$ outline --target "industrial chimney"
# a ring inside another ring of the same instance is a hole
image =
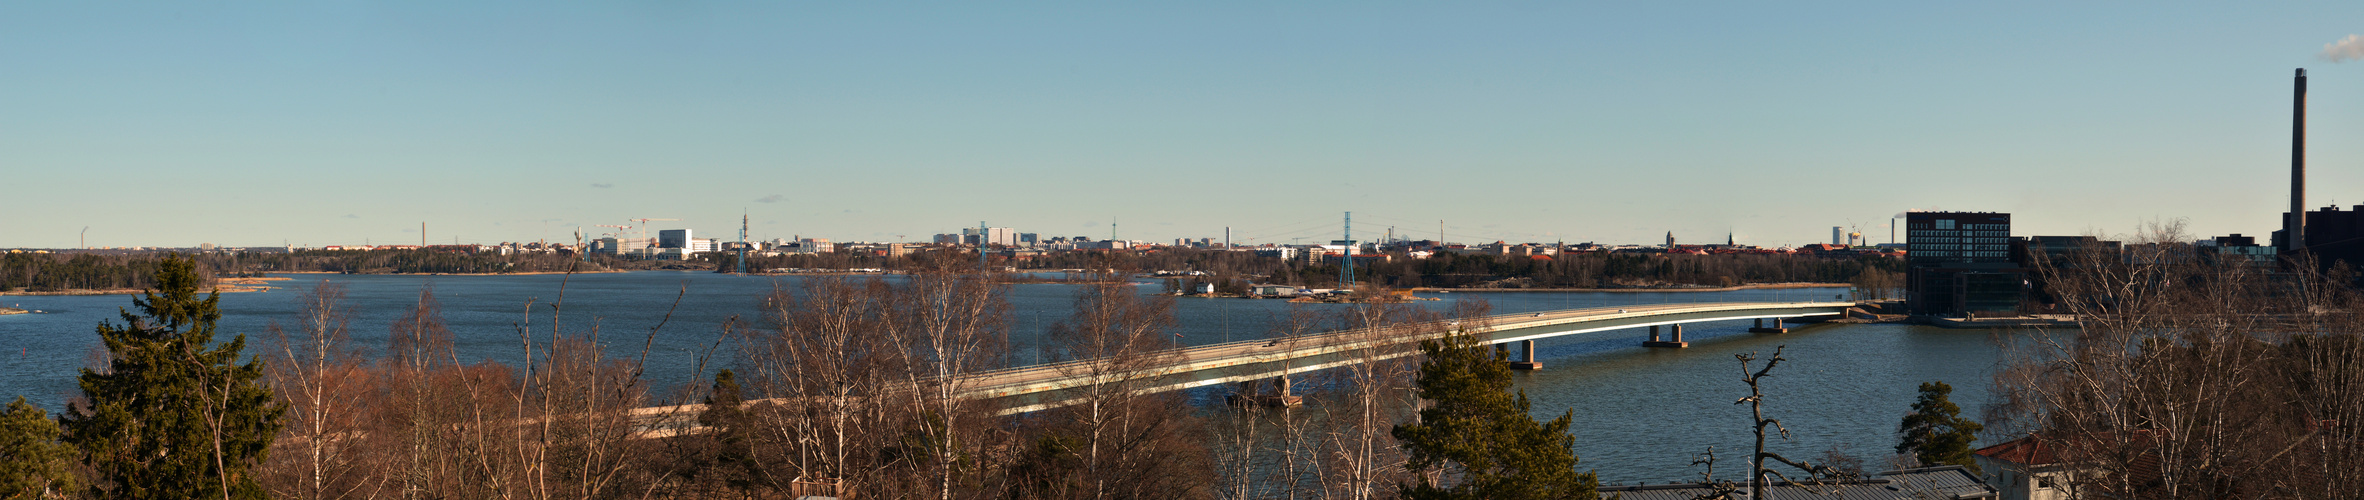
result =
[[[2299,251],[2305,249],[2305,169],[2307,77],[2304,68],[2297,68],[2294,83],[2294,98],[2292,156],[2291,208],[2285,219],[2285,233],[2287,241],[2283,242],[2285,251]]]

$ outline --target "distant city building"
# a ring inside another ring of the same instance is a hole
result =
[[[657,247],[665,249],[686,248],[691,247],[692,229],[669,229],[659,231],[657,239]]]
[[[2024,271],[2013,261],[2010,214],[1977,212],[1911,212],[1906,219],[1907,295],[1910,309],[1914,314],[1952,316],[1962,316],[1980,313],[2004,314],[2018,311],[2025,284]]]
[[[630,255],[644,252],[654,247],[654,240],[647,238],[629,238],[608,237],[592,240],[589,252],[597,254],[618,255]]]
[[[988,227],[986,228],[964,228],[962,234],[964,244],[979,244],[1009,246],[1013,246],[1019,243],[1018,235],[1013,228],[1001,227]],[[978,239],[982,235],[982,240]]]
[[[2278,248],[2274,246],[2257,244],[2254,237],[2234,233],[2227,236],[2222,236],[2200,242],[2201,246],[2214,249],[2219,256],[2237,257],[2259,267],[2270,267],[2278,262]],[[2313,232],[2310,228],[2310,240]]]
[[[2355,205],[2353,209],[2344,211],[2336,206],[2327,206],[2319,210],[2307,212],[2304,218],[2305,226],[2301,243],[2298,249],[2314,257],[2320,269],[2328,269],[2344,260],[2350,267],[2364,267],[2364,205]],[[2275,231],[2273,241],[2282,241],[2289,238],[2284,231]]]

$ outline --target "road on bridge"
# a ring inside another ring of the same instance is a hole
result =
[[[1417,354],[1416,342],[1441,336],[1447,329],[1462,330],[1460,320],[1448,319],[1438,323],[1393,326],[1388,335],[1377,335],[1365,328],[1190,347],[1157,357],[1167,363],[1119,374],[1120,379],[1155,381],[1145,392],[1170,391],[1226,383],[1264,380],[1343,365]],[[1843,315],[1853,302],[1729,302],[1638,305],[1496,315],[1473,321],[1466,330],[1492,344],[1647,326],[1744,319]],[[1016,367],[973,374],[958,383],[961,397],[1002,402],[1001,414],[1024,413],[1063,406],[1075,401],[1063,392],[1090,384],[1091,363],[1106,362],[1099,359]],[[632,412],[644,435],[653,437],[697,431],[695,417],[704,405],[641,408]],[[761,404],[777,400],[755,400],[749,404]]]

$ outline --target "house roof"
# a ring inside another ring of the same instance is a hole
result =
[[[2023,465],[2051,465],[2059,462],[2056,452],[2052,448],[2032,436],[2028,436],[1976,450],[1974,454],[1998,460]]]
[[[1998,493],[1960,465],[1881,472],[1876,478],[1820,485],[1787,483],[1770,486],[1764,498],[1769,500],[1806,499],[1962,499],[1995,498]],[[1689,500],[1712,494],[1714,489],[1703,483],[1605,487],[1598,490],[1605,495],[1612,494],[1628,500]]]

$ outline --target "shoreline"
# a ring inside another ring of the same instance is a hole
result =
[[[569,271],[538,271],[491,273],[350,273],[327,271],[272,271],[264,274],[278,275],[283,274],[313,274],[346,275],[393,276],[501,276],[534,275],[569,274]],[[615,270],[573,271],[572,274],[595,274],[616,273],[640,271],[661,271],[662,269],[650,270]]]
[[[1850,288],[1852,284],[1842,283],[1769,283],[1719,287],[1681,288],[1450,288],[1416,287],[1410,290],[1421,293],[1489,292],[1571,292],[1594,293],[1649,293],[1672,292],[1719,292],[1760,289]]]

